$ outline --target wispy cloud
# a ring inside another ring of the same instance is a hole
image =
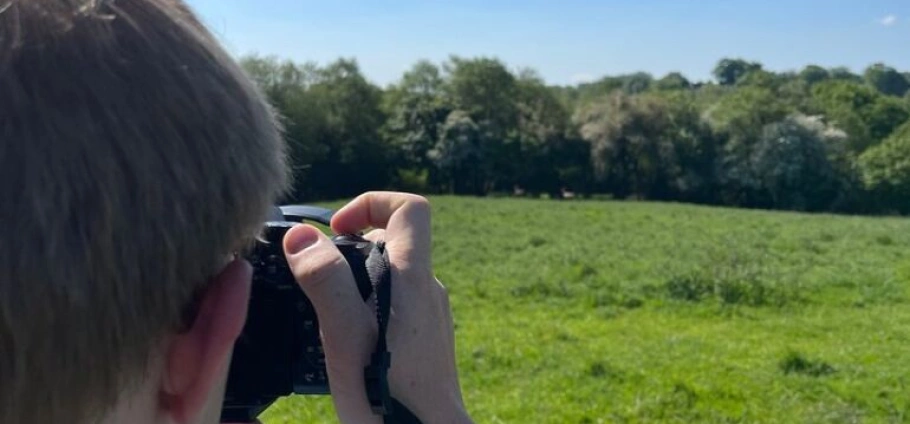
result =
[[[884,26],[888,27],[892,26],[896,24],[898,20],[897,16],[890,14],[878,20],[878,24],[879,23]]]

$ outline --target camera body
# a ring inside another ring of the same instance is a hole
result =
[[[329,226],[332,210],[308,206],[281,206],[265,224],[263,237],[246,257],[254,269],[247,319],[241,334],[235,343],[221,415],[222,422],[251,422],[278,398],[294,394],[312,395],[330,393],[328,383],[318,321],[314,308],[292,275],[283,250],[283,239],[286,232],[301,221],[312,221]],[[366,301],[372,293],[373,288],[366,270],[366,260],[374,244],[356,235],[336,235],[332,239],[350,266],[362,298]]]

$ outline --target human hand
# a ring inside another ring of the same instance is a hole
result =
[[[386,192],[369,192],[358,197],[337,212],[331,222],[333,231],[338,234],[351,234],[373,228],[365,237],[372,241],[385,240],[392,271],[392,308],[387,337],[391,359],[389,382],[391,394],[426,424],[471,422],[464,406],[456,369],[453,321],[446,291],[433,274],[431,256],[430,205],[425,198],[410,194]],[[288,231],[284,240],[284,248],[293,274],[314,306],[319,320],[331,394],[340,420],[345,423],[381,422],[381,418],[372,413],[366,394],[363,372],[375,347],[377,336],[377,325],[372,307],[362,301],[346,260],[328,237],[311,225],[301,224]]]

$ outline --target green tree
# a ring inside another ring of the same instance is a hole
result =
[[[310,86],[315,81],[318,70],[314,64],[299,65],[289,61],[280,61],[274,57],[263,57],[252,55],[240,59],[241,66],[267,96],[270,102],[279,112],[284,129],[295,183],[290,194],[291,200],[302,200],[318,198],[328,194],[318,186],[310,183],[313,179],[311,174],[313,164],[325,162],[328,158],[331,148],[324,138],[328,131],[327,112],[320,106],[317,98],[309,93]]]
[[[831,156],[829,149],[837,145],[846,136],[841,132],[831,130],[818,118],[812,118],[800,115],[795,115],[765,126],[751,154],[749,163],[753,181],[767,201],[766,207],[805,211],[816,211],[831,210],[840,199],[842,179],[836,166],[830,161]]]
[[[369,190],[387,187],[391,174],[387,161],[391,152],[384,144],[379,132],[385,118],[380,106],[382,97],[381,90],[367,81],[362,74],[356,61],[349,59],[339,59],[316,72],[313,83],[306,88],[305,96],[311,98],[324,120],[314,138],[327,148],[326,155],[317,160],[305,161],[295,161],[295,166],[307,167],[309,180],[303,182],[322,197],[348,197]]]
[[[824,114],[829,122],[845,131],[849,138],[849,145],[852,151],[859,154],[870,146],[877,144],[908,118],[908,112],[905,104],[898,99],[884,96],[868,85],[862,83],[839,80],[830,80],[815,85],[812,90],[813,112]]]
[[[862,111],[869,109],[876,102],[877,93],[869,87],[860,83],[841,80],[832,80],[815,85],[812,90],[813,111],[823,114],[829,122],[846,132],[849,140],[848,144],[853,152],[860,153],[874,142],[867,122]]]
[[[561,151],[567,148],[567,135],[570,122],[569,112],[553,90],[546,86],[541,77],[534,72],[527,70],[519,74],[517,81],[517,92],[516,105],[519,117],[518,128],[519,152],[512,160],[518,165],[514,182],[527,190],[534,192],[546,192],[557,196],[560,188],[568,183],[561,176],[562,169],[573,164],[564,163],[565,152]]]
[[[438,185],[436,167],[428,155],[429,151],[435,147],[440,137],[441,128],[452,109],[452,102],[447,96],[445,82],[438,67],[430,62],[424,60],[418,62],[404,74],[400,81],[386,90],[383,107],[388,117],[383,128],[383,134],[398,154],[396,164],[399,184],[409,177],[423,181],[410,181],[407,187],[412,190],[428,190]]]
[[[747,86],[763,88],[769,90],[776,91],[783,81],[778,76],[771,72],[759,68],[748,71],[737,80],[736,85],[745,87]]]
[[[695,164],[704,165],[701,155],[710,154],[702,143],[712,139],[703,133],[707,126],[702,126],[696,110],[682,103],[675,105],[666,98],[653,95],[630,96],[623,93],[615,93],[597,102],[591,103],[577,113],[574,120],[580,125],[580,135],[591,144],[591,156],[596,176],[605,183],[612,193],[621,198],[633,195],[651,199],[665,199],[676,198],[682,195],[681,191],[696,192],[689,184],[705,178],[700,172],[709,171],[714,168],[708,164],[700,170],[682,168]]]
[[[696,101],[695,93],[675,91],[659,95],[667,110],[668,122],[662,134],[672,148],[672,161],[666,163],[673,199],[703,203],[714,203],[718,200],[719,178],[720,141],[708,122],[704,119]]]
[[[751,62],[737,58],[725,58],[720,60],[713,70],[713,73],[718,83],[722,85],[734,85],[738,82],[740,78],[751,72],[762,68],[761,64],[755,62]]]
[[[653,78],[651,74],[644,72],[636,72],[623,77],[623,83],[622,87],[625,92],[629,94],[636,94],[645,92],[653,85]]]
[[[649,137],[655,126],[646,125],[643,121],[647,120],[632,98],[622,92],[615,92],[598,101],[587,104],[577,112],[574,119],[579,124],[581,137],[591,144],[591,157],[596,177],[605,182],[609,190],[619,198],[624,198],[633,193],[633,181],[638,171],[636,164],[635,144],[643,141]]]
[[[706,116],[720,141],[721,146],[719,156],[723,202],[734,205],[755,206],[762,204],[760,185],[751,169],[750,159],[765,126],[779,121],[792,112],[791,108],[777,95],[772,91],[763,87],[746,86],[738,89],[723,97],[706,111]]]
[[[852,82],[863,82],[863,77],[852,72],[849,68],[845,67],[834,67],[829,70],[829,74],[831,79],[836,80]]]
[[[466,112],[477,126],[483,141],[483,155],[478,159],[484,162],[479,171],[486,173],[478,177],[485,182],[478,193],[486,193],[498,186],[504,185],[515,179],[517,171],[514,156],[519,149],[517,131],[519,120],[518,106],[516,100],[518,93],[517,79],[499,59],[483,58],[466,59],[453,56],[444,66],[447,76],[447,89],[454,108]]]
[[[817,65],[808,65],[802,69],[799,74],[799,78],[801,79],[810,87],[831,77],[831,73],[826,69]]]
[[[721,98],[707,109],[706,114],[709,121],[715,129],[731,140],[731,147],[745,146],[756,140],[765,125],[778,121],[790,113],[791,109],[771,90],[761,87],[746,86],[738,89]]]
[[[619,76],[606,76],[596,81],[579,84],[577,88],[577,104],[581,106],[600,99],[618,90],[622,90],[625,83],[625,79]]]
[[[453,194],[485,194],[484,177],[488,171],[483,160],[485,139],[481,129],[471,118],[467,111],[455,110],[449,114],[441,129],[437,143],[428,153],[429,157],[436,165],[448,181],[446,191]]]
[[[877,208],[881,210],[905,213],[910,212],[910,122],[906,122],[882,143],[869,149],[860,156],[859,163],[865,185],[871,192],[876,203]]]
[[[516,127],[518,115],[514,100],[517,93],[516,78],[500,60],[485,57],[470,59],[453,57],[443,66],[449,78],[447,86],[451,99],[456,107],[468,113],[474,121],[485,128],[493,138],[505,138],[508,133]]]
[[[905,76],[893,68],[881,63],[875,63],[866,68],[863,79],[881,93],[892,96],[903,96],[910,88],[910,83]]]
[[[355,60],[341,59],[321,68],[312,63],[299,64],[251,55],[240,60],[243,68],[261,88],[281,115],[285,128],[295,183],[291,195],[293,201],[307,201],[313,199],[349,196],[366,190],[385,187],[388,181],[387,157],[390,152],[379,137],[379,128],[386,119],[380,109],[381,91],[365,80]]]
[[[654,87],[658,90],[682,90],[691,88],[691,84],[688,79],[678,72],[671,72],[655,82]]]
[[[892,210],[910,212],[910,202],[901,200],[910,192],[902,172],[910,123],[910,83],[906,74],[880,63],[871,64],[860,76],[843,67],[827,69],[811,64],[796,72],[769,72],[759,63],[736,58],[722,58],[713,69],[717,82],[692,83],[677,71],[656,79],[644,72],[605,76],[595,82],[563,87],[550,86],[532,69],[512,71],[498,58],[453,56],[440,66],[421,60],[384,91],[366,80],[355,60],[343,58],[323,66],[249,54],[239,62],[275,107],[283,123],[296,182],[290,201],[346,197],[366,190],[390,187],[478,195],[519,185],[529,192],[558,195],[564,186],[576,191],[605,190],[618,196],[807,210],[860,211]]]
[[[901,99],[888,96],[880,96],[868,109],[863,111],[865,120],[868,124],[870,136],[874,140],[883,140],[910,117],[907,106]]]

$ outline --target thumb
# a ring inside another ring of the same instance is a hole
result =
[[[284,236],[284,249],[291,272],[315,308],[324,336],[329,336],[337,330],[350,331],[352,325],[360,323],[350,322],[358,317],[357,313],[366,307],[360,296],[350,268],[345,258],[330,239],[315,227],[305,224],[293,226]]]
[[[284,238],[284,250],[292,273],[315,308],[321,333],[330,388],[338,412],[346,418],[341,422],[371,422],[363,377],[363,369],[370,363],[370,355],[375,344],[377,325],[369,307],[361,298],[351,270],[343,255],[330,239],[315,227],[302,223],[288,230]]]

